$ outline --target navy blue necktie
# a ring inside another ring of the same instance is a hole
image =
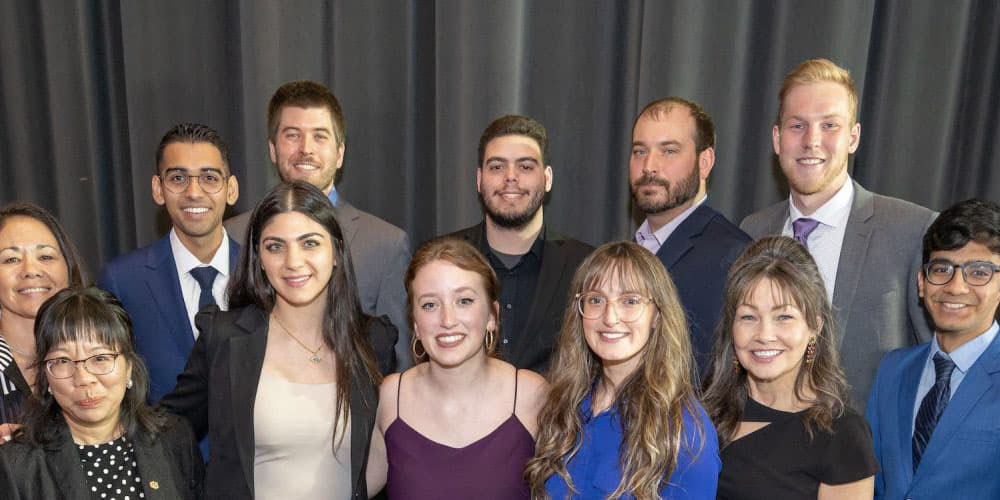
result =
[[[936,381],[921,403],[915,421],[912,442],[913,470],[916,471],[924,451],[933,433],[935,427],[941,415],[945,409],[950,399],[950,386],[951,376],[956,366],[950,359],[938,353],[933,357],[935,368]]]
[[[218,273],[216,269],[210,266],[195,267],[190,272],[199,285],[201,290],[198,306],[199,310],[208,305],[215,305],[216,303],[212,291],[215,278]]]

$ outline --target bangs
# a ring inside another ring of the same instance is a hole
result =
[[[131,326],[124,311],[118,312],[113,307],[91,300],[87,297],[79,296],[58,304],[47,312],[47,321],[42,324],[38,339],[40,347],[47,353],[63,343],[74,342],[89,342],[104,345],[118,352],[124,352],[131,344]]]
[[[817,328],[816,318],[821,314],[818,305],[808,300],[806,292],[810,283],[804,282],[795,275],[780,266],[764,269],[760,273],[754,276],[749,276],[742,284],[737,305],[749,303],[753,294],[759,285],[768,282],[770,290],[771,298],[774,304],[784,304],[793,306],[799,310],[810,328]]]
[[[652,295],[652,291],[647,280],[643,279],[635,261],[624,255],[609,255],[602,259],[596,259],[587,271],[581,292],[596,290],[602,287],[610,287],[614,284],[618,285],[621,293],[637,293],[648,297]]]

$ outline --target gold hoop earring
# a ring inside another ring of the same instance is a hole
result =
[[[817,342],[816,337],[812,337],[809,341],[806,347],[805,354],[805,362],[807,366],[811,368],[811,367],[815,361],[817,348]]]
[[[485,344],[486,352],[490,353],[494,350],[496,343],[496,335],[494,330],[487,329],[486,333]]]
[[[733,373],[737,375],[740,373],[741,366],[737,357],[734,355],[732,362],[733,366]]]
[[[426,351],[423,347],[421,342],[421,348],[423,351],[423,353],[417,353],[416,346],[420,341],[415,335],[411,339],[411,350],[415,361],[419,361],[426,355]]]

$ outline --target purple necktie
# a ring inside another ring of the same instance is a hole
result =
[[[792,222],[794,238],[804,246],[808,248],[807,240],[809,235],[816,229],[819,224],[819,221],[809,218],[799,218]]]

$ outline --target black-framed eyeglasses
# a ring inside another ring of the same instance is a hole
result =
[[[964,264],[956,264],[950,261],[942,259],[936,259],[925,264],[923,269],[925,280],[934,285],[946,285],[954,278],[956,268],[961,268],[964,280],[968,284],[974,286],[983,286],[989,283],[996,272],[1000,270],[1000,266],[986,261],[971,261]]]
[[[203,191],[209,194],[214,194],[220,192],[226,181],[227,176],[214,172],[205,173],[198,175],[190,175],[183,172],[173,171],[158,176],[163,186],[169,191],[176,194],[184,192],[189,186],[192,179],[197,179],[200,186]]]
[[[637,321],[641,316],[647,304],[653,301],[641,295],[628,293],[621,295],[612,301],[601,292],[589,292],[576,294],[575,299],[578,311],[585,319],[593,320],[603,318],[610,304],[614,307],[620,321],[628,323]]]
[[[116,359],[122,354],[118,353],[102,353],[79,360],[74,360],[64,357],[46,359],[44,361],[46,372],[52,377],[58,379],[64,379],[73,377],[76,372],[76,368],[79,363],[82,363],[86,371],[94,375],[104,375],[114,371],[116,364]]]

